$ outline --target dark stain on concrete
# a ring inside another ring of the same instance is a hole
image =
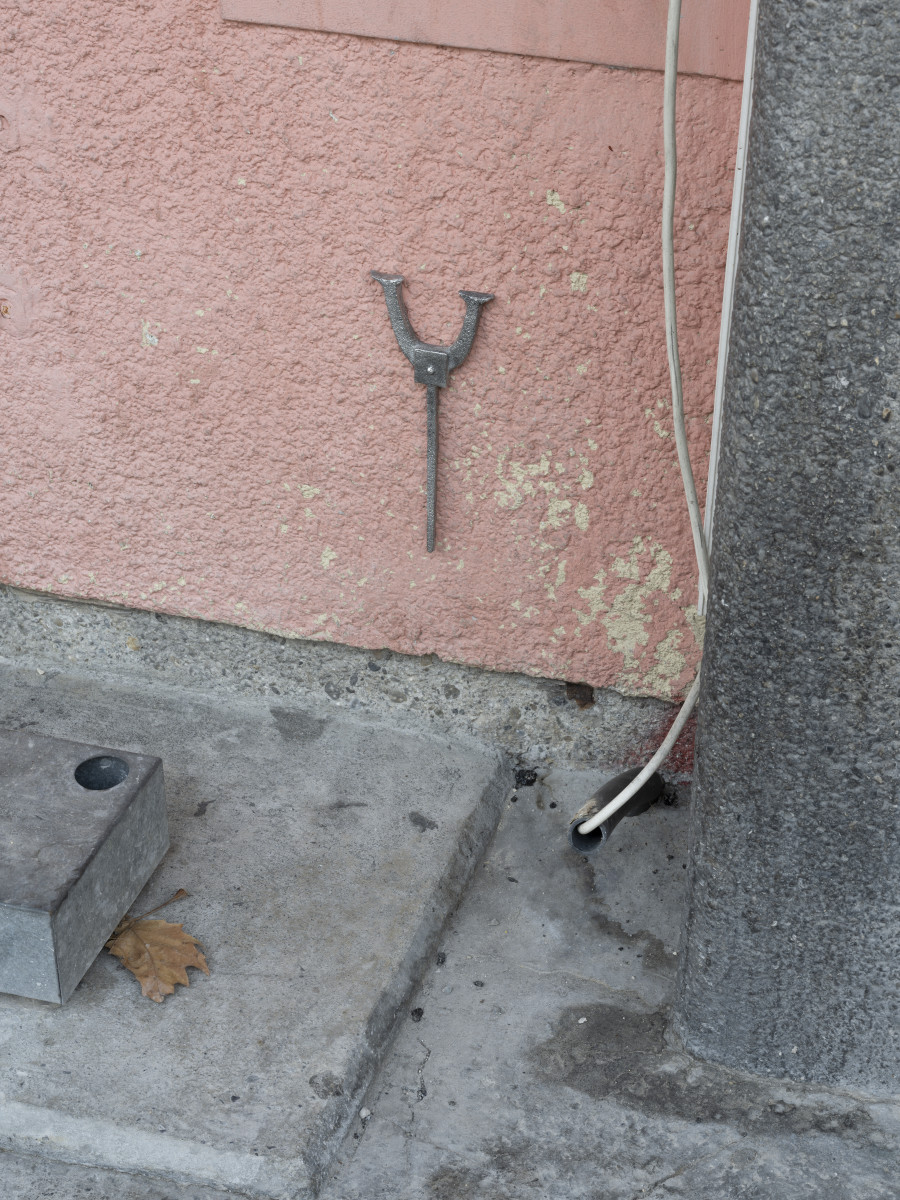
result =
[[[278,731],[284,740],[303,744],[313,742],[321,736],[327,723],[325,718],[316,717],[306,710],[280,707],[271,707],[270,711],[275,721]]]
[[[594,863],[587,857],[569,848],[565,854],[565,860],[575,873],[580,887],[587,901],[591,924],[597,932],[616,940],[618,944],[637,948],[645,968],[669,979],[674,979],[676,972],[675,958],[667,952],[662,940],[646,930],[637,929],[630,931],[610,916],[605,910],[603,897],[597,892],[597,879]]]
[[[529,1057],[536,1074],[545,1081],[570,1087],[598,1100],[608,1098],[657,1118],[726,1124],[742,1133],[761,1135],[803,1135],[813,1132],[836,1135],[862,1142],[882,1136],[867,1109],[849,1099],[824,1101],[818,1092],[814,1102],[803,1087],[783,1081],[780,1087],[781,1099],[773,1099],[774,1080],[740,1074],[671,1049],[666,1040],[668,1017],[665,1011],[642,1012],[600,1004],[564,1009],[551,1036],[532,1050]]]
[[[313,1075],[309,1080],[309,1084],[315,1095],[322,1099],[326,1099],[343,1095],[343,1084],[336,1074],[329,1071],[324,1071]]]
[[[664,944],[659,938],[644,930],[627,931],[622,925],[611,918],[605,912],[594,909],[590,915],[592,925],[602,933],[615,939],[621,944],[626,944],[630,946],[641,944],[640,956],[646,968],[674,979],[675,973],[674,959],[671,954],[667,954]],[[599,897],[594,897],[593,903],[598,906],[601,902]]]
[[[412,811],[408,813],[408,818],[412,824],[422,832],[435,829],[438,827],[437,823],[431,820],[418,811]]]
[[[495,1200],[524,1200],[525,1196],[540,1200],[555,1200],[563,1195],[588,1195],[579,1189],[546,1191],[546,1167],[551,1161],[559,1172],[557,1180],[574,1180],[583,1175],[585,1164],[582,1148],[562,1142],[544,1145],[525,1135],[501,1135],[485,1141],[478,1146],[477,1161],[449,1161],[440,1166],[428,1179],[428,1200],[481,1200],[485,1197]],[[591,1200],[611,1200],[613,1194],[604,1190],[590,1191]]]
[[[428,1192],[429,1200],[481,1200],[488,1195],[493,1200],[513,1200],[513,1196],[496,1177],[493,1170],[465,1165],[446,1165],[431,1175],[428,1181]]]

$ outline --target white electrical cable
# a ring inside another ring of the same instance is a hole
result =
[[[663,128],[664,142],[664,187],[662,217],[662,255],[666,336],[672,395],[674,434],[696,554],[701,595],[706,594],[708,583],[708,553],[690,460],[686,432],[676,314],[674,252],[674,213],[677,169],[675,119],[679,30],[682,0],[670,0],[668,11],[664,84]],[[659,749],[647,765],[630,784],[593,817],[578,826],[577,832],[585,836],[598,828],[635,795],[667,757],[693,710],[699,692],[700,678],[699,671],[678,714]]]
[[[674,253],[674,217],[677,168],[675,112],[681,0],[670,0],[668,14],[664,85],[663,127],[665,172],[662,214],[662,257],[666,337],[672,396],[674,434],[698,565],[700,590],[706,594],[708,579],[708,556],[699,504],[691,466],[686,432],[677,326]]]
[[[724,283],[711,440],[707,481],[704,532],[708,549],[712,544],[715,507],[724,407],[724,396],[728,359],[729,342],[739,254],[750,123],[753,101],[753,87],[755,67],[755,50],[758,22],[759,0],[750,0],[750,6],[735,173]],[[705,616],[707,596],[701,589],[698,600],[698,612]]]
[[[700,677],[698,673],[683,705],[660,747],[648,763],[629,785],[603,808],[586,822],[578,826],[578,833],[587,835],[607,820],[638,792],[667,757],[688,720],[699,693]]]

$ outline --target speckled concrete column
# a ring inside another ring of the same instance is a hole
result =
[[[828,4],[762,0],[740,268],[732,333],[698,752],[691,905],[675,1026],[692,1051],[742,1068],[886,1093],[900,1091],[900,791],[897,733],[900,699],[900,406],[898,402],[900,134],[897,101],[900,17],[892,0],[849,0]]]

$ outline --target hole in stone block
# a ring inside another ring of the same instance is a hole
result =
[[[101,755],[83,761],[76,768],[74,773],[76,781],[80,786],[88,790],[106,790],[116,786],[125,780],[129,773],[128,763],[118,757]]]

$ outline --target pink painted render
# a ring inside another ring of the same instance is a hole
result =
[[[278,631],[618,687],[626,693],[673,697],[686,686],[698,657],[695,569],[671,430],[659,260],[661,74],[223,22],[216,0],[45,0],[6,7],[0,29],[0,368],[3,376],[0,577],[12,585]],[[689,433],[702,484],[708,441],[740,85],[692,76],[679,83],[680,170],[676,244]],[[442,397],[437,552],[424,552],[425,421],[423,395],[396,344],[372,268],[405,273],[412,322],[427,340],[451,340],[462,318],[461,287],[494,292],[472,353]]]
[[[223,16],[230,19],[415,42],[533,55],[627,67],[663,70],[668,0],[489,0],[366,0],[221,0]],[[737,80],[742,77],[749,16],[749,0],[688,0],[681,15],[679,70]]]

